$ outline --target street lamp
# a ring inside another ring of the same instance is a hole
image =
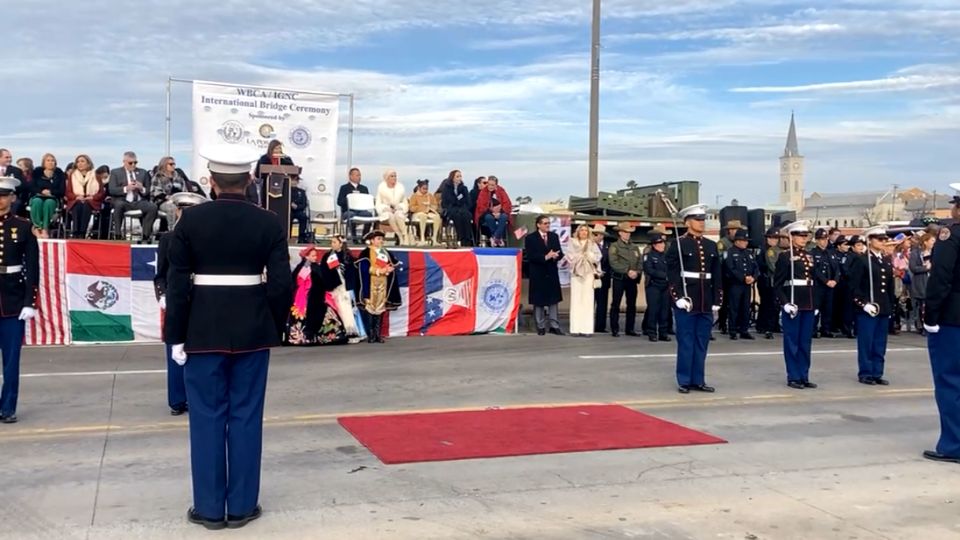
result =
[[[599,153],[598,146],[599,124],[599,94],[600,72],[599,62],[600,58],[600,34],[601,12],[601,0],[593,0],[592,23],[591,77],[589,137],[588,197],[598,197],[598,165]]]

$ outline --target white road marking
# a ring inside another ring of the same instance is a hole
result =
[[[168,370],[135,370],[113,371],[99,371],[77,372],[58,372],[21,374],[20,378],[35,378],[58,377],[104,376],[125,375],[166,374]]]
[[[668,354],[644,354],[622,355],[583,355],[577,357],[580,359],[633,359],[656,358],[676,358],[676,353]],[[783,351],[756,351],[754,352],[712,353],[707,354],[709,358],[740,356],[783,356]],[[840,349],[838,350],[815,350],[810,354],[828,354],[851,353],[857,353],[857,349]],[[890,348],[886,352],[905,352],[926,351],[926,349],[920,348]]]

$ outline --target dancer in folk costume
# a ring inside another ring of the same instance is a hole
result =
[[[318,261],[324,287],[327,292],[327,304],[335,309],[343,326],[345,334],[350,342],[355,342],[359,339],[361,330],[357,321],[354,289],[348,287],[348,278],[354,270],[353,260],[348,250],[344,249],[344,237],[336,236],[331,239],[331,249]]]
[[[368,335],[368,343],[384,343],[385,339],[381,334],[384,313],[398,308],[402,303],[395,273],[398,269],[399,262],[383,247],[384,232],[380,231],[372,231],[364,237],[369,246],[362,251],[357,261],[360,289],[360,299],[364,318],[364,322]]]
[[[295,286],[293,299],[287,324],[285,345],[310,345],[341,344],[347,341],[344,326],[335,309],[331,310],[327,302],[327,292],[321,271],[321,267],[318,263],[319,251],[314,245],[301,250],[302,260],[294,270],[292,276]]]

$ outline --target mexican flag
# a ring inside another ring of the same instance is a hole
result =
[[[152,283],[156,267],[156,248],[151,246],[132,246],[120,243],[68,242],[67,247],[67,294],[73,342],[156,341],[160,336],[160,310],[154,295]]]

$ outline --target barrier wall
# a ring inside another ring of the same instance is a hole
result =
[[[61,240],[41,240],[40,245],[40,283],[39,316],[28,324],[25,339],[26,345],[66,345],[74,343],[160,342],[162,314],[153,289],[157,258],[157,247],[131,245],[126,243]],[[416,335],[460,335],[495,332],[515,332],[520,302],[521,276],[521,255],[519,250],[506,248],[494,249],[475,248],[451,250],[390,249],[402,264],[396,275],[404,305],[387,316],[385,333],[392,337]],[[291,268],[299,262],[299,247],[291,247]]]

